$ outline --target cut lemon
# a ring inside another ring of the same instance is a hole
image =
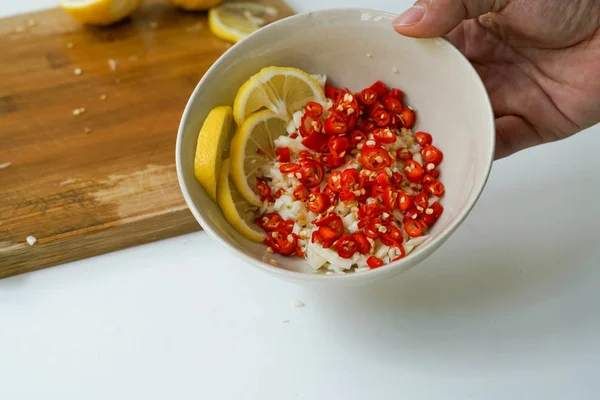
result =
[[[232,116],[232,109],[228,106],[221,106],[212,110],[204,122],[198,137],[194,165],[195,176],[213,200],[217,201],[217,182],[221,167],[222,159],[228,155],[230,141],[235,132],[235,125]]]
[[[219,176],[217,195],[218,203],[227,220],[240,234],[249,239],[256,242],[263,242],[266,236],[265,234],[254,222],[256,207],[252,207],[240,194],[237,190],[235,186],[231,184],[231,180],[229,172],[230,163],[230,159],[226,159],[223,163]]]
[[[265,165],[276,159],[274,140],[286,132],[288,120],[284,117],[269,110],[264,110],[251,115],[238,129],[231,143],[231,174],[234,182],[241,195],[251,204],[257,206],[263,205],[255,189],[257,185],[257,177]]]
[[[61,7],[77,21],[82,24],[97,25],[108,25],[120,21],[133,13],[139,6],[141,0],[60,0]]]
[[[222,4],[223,0],[170,0],[173,5],[177,6],[186,10],[198,11],[201,10],[207,10],[212,7]]]
[[[228,2],[210,10],[208,20],[210,29],[217,37],[234,43],[239,41],[260,28],[276,20],[277,14],[277,10],[272,7],[250,2]]]
[[[326,100],[322,87],[316,79],[299,69],[286,67],[266,67],[247,80],[239,90],[234,101],[234,117],[239,126],[251,114],[265,107],[273,112],[290,118],[294,112],[303,108],[309,101],[313,101],[324,104]]]

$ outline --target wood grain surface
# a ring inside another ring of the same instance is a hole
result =
[[[109,28],[88,28],[80,26],[60,10],[49,10],[0,20],[0,278],[190,232],[200,228],[187,208],[179,189],[174,162],[176,132],[183,109],[195,85],[210,66],[231,45],[212,36],[208,28],[205,13],[189,13],[174,8],[165,0],[146,0],[131,18]],[[279,17],[290,15],[290,10],[278,0],[264,1],[279,10]],[[26,241],[27,236],[34,236],[38,242],[31,247]]]

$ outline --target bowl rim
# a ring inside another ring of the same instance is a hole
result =
[[[310,281],[347,282],[369,279],[375,279],[379,276],[383,277],[397,270],[396,273],[405,272],[418,264],[434,252],[427,255],[423,253],[421,260],[411,257],[404,258],[386,265],[385,268],[379,268],[359,273],[326,275],[287,270],[256,259],[230,244],[215,230],[207,222],[197,206],[193,202],[184,178],[181,154],[183,150],[182,141],[186,124],[190,117],[192,104],[201,91],[200,89],[208,79],[209,75],[220,67],[223,60],[229,53],[258,37],[269,34],[269,31],[280,25],[306,19],[315,14],[325,15],[329,14],[348,15],[359,13],[380,16],[386,18],[395,18],[395,14],[385,11],[375,9],[346,7],[347,8],[331,8],[297,14],[278,20],[251,34],[224,52],[206,72],[199,81],[189,98],[182,115],[178,129],[175,153],[177,175],[181,191],[188,207],[197,221],[207,233],[232,252],[235,257],[263,271],[276,274],[289,279]],[[484,93],[488,117],[492,128],[489,154],[485,167],[484,178],[476,192],[474,197],[461,208],[456,216],[439,235],[425,245],[437,249],[449,238],[468,216],[479,199],[487,183],[491,172],[494,155],[496,139],[495,128],[495,119],[491,101],[481,78],[473,66],[461,52],[445,38],[432,38],[420,40],[443,40],[456,56],[457,61],[473,74],[479,87]],[[412,260],[416,261],[411,265]]]

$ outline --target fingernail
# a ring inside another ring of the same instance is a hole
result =
[[[405,27],[414,25],[421,21],[425,15],[425,9],[419,5],[415,5],[396,18],[393,23],[394,26],[401,27]]]

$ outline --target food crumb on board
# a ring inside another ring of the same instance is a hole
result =
[[[17,28],[16,26],[14,30],[15,32],[16,33],[23,33],[25,30],[26,29],[22,26],[17,26]]]
[[[399,69],[395,66],[393,66],[392,71],[394,74],[398,74],[399,73]]]
[[[128,60],[131,61],[137,61],[138,59],[139,58],[135,55],[130,55],[132,56],[129,56]]]
[[[0,169],[8,168],[13,163],[9,162],[4,162],[6,163],[0,163]]]
[[[105,101],[107,98],[106,94],[102,94],[100,97],[101,102],[102,101]]]
[[[202,30],[203,26],[204,25],[200,22],[199,22],[195,24],[187,27],[185,28],[186,32],[190,33],[195,32]]]
[[[304,307],[305,305],[306,304],[301,301],[296,301],[293,305],[294,308]]]
[[[30,235],[30,236],[27,237],[26,240],[29,245],[32,246],[36,244],[37,240],[35,237]]]
[[[81,114],[85,112],[86,111],[85,108],[81,107],[82,108],[77,108],[72,111],[74,112],[72,112],[74,116],[80,115]]]
[[[81,68],[75,68],[74,70],[74,74],[77,75],[81,75],[83,72]]]
[[[111,69],[112,72],[115,72],[117,67],[117,61],[114,59],[108,59],[108,62],[107,60],[110,69]]]
[[[84,129],[84,133],[88,134],[92,132],[92,131],[89,127],[85,127]]]
[[[27,25],[30,27],[34,26],[36,25],[36,21],[32,19],[30,19],[27,21]]]
[[[288,323],[291,321],[287,320],[282,320],[281,323]]]
[[[158,23],[156,22],[152,22],[149,24],[150,28],[155,29],[158,27]]]
[[[370,53],[366,53],[366,57],[369,58],[373,58],[372,54]]]
[[[68,42],[66,45],[66,47],[70,49],[73,48],[73,44],[72,42]]]

